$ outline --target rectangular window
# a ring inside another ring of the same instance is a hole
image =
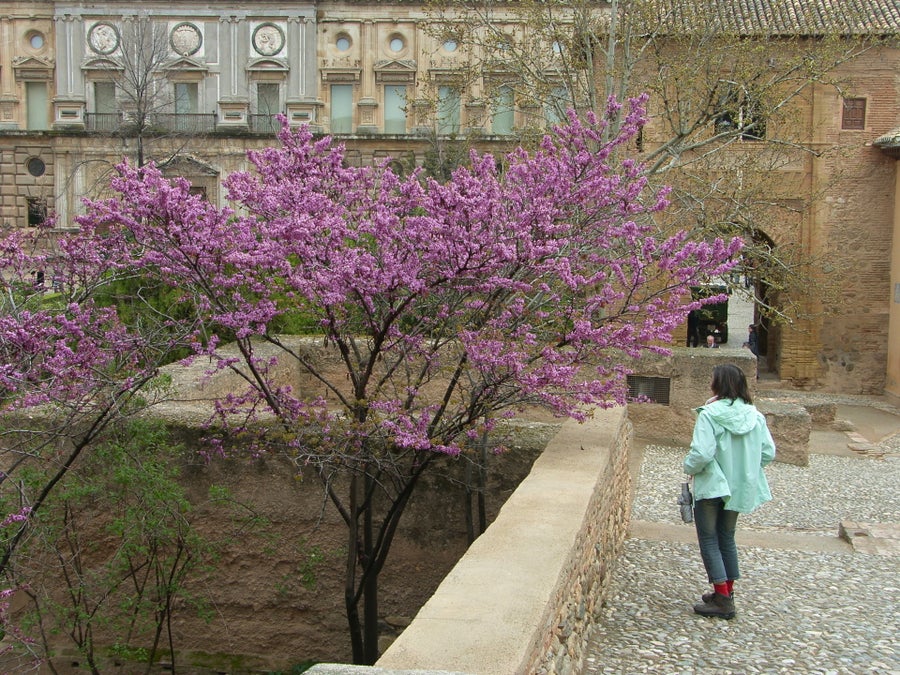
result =
[[[628,398],[640,402],[649,402],[666,405],[670,404],[670,378],[627,375]]]
[[[862,98],[852,98],[843,100],[842,129],[857,130],[865,130],[866,103],[866,99]]]
[[[277,115],[280,111],[280,104],[279,100],[280,96],[279,85],[274,83],[257,83],[257,113],[261,115]]]
[[[201,196],[204,200],[208,201],[207,190],[205,186],[200,186],[192,185],[189,189],[189,194],[193,195],[197,195]]]
[[[437,130],[438,134],[443,135],[455,134],[459,132],[460,128],[460,118],[461,96],[458,89],[449,85],[439,86],[438,93],[437,122]]]
[[[406,134],[406,86],[386,85],[384,88],[384,132],[390,134]]]
[[[347,134],[352,133],[353,107],[353,85],[342,85],[331,85],[331,133],[342,134]]]
[[[198,83],[175,83],[175,114],[197,114],[199,109],[198,94]]]
[[[38,197],[27,197],[27,215],[29,227],[36,227],[41,225],[46,221],[47,215],[47,205],[45,199]]]
[[[566,112],[571,106],[568,91],[565,87],[556,87],[552,89],[544,109],[545,120],[551,125],[561,125],[566,119]]]
[[[29,130],[45,130],[49,128],[49,103],[47,85],[43,82],[25,82],[26,106],[26,128]]]
[[[116,87],[114,82],[95,82],[93,86],[94,88],[94,112],[100,114],[117,114],[116,91]]]
[[[256,83],[256,96],[255,113],[251,117],[251,130],[256,133],[276,134],[281,126],[275,116],[280,113],[280,85],[276,83]]]
[[[495,134],[510,134],[513,132],[514,120],[514,94],[512,88],[504,85],[498,88],[493,104],[493,113],[491,119],[491,131]]]

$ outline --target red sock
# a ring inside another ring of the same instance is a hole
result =
[[[729,596],[733,594],[733,592],[734,580],[730,579],[726,581],[728,593]]]
[[[727,582],[723,582],[721,583],[713,583],[714,591],[719,594],[727,596],[731,596],[729,591]]]

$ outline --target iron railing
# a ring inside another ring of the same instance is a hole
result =
[[[281,127],[280,121],[272,114],[248,114],[249,129],[251,133],[270,134],[277,134]]]
[[[148,116],[143,129],[148,132],[162,132],[182,134],[201,134],[215,131],[217,120],[217,114],[154,113]],[[96,132],[105,132],[134,131],[136,125],[134,120],[120,112],[114,113],[85,113],[85,126],[87,131]]]
[[[112,113],[85,113],[85,126],[88,131],[103,132],[114,132],[119,130],[122,126],[122,115],[117,112]]]
[[[175,133],[196,134],[208,133],[215,130],[217,116],[213,114],[176,114],[155,113],[150,119],[152,128]]]

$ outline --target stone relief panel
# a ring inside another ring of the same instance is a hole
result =
[[[284,50],[285,44],[285,34],[283,29],[274,23],[270,22],[259,23],[253,30],[251,41],[252,46],[257,55],[267,57],[277,56]]]
[[[91,26],[88,32],[88,45],[91,51],[99,55],[110,55],[118,49],[120,42],[120,35],[118,30],[113,24],[104,21],[95,23]]]
[[[183,22],[175,25],[170,32],[170,44],[173,51],[181,56],[192,56],[197,54],[200,50],[203,44],[203,39],[201,31],[197,26],[189,22]]]

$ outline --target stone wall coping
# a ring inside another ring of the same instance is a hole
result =
[[[320,664],[307,671],[313,675],[338,675],[354,673],[465,673],[473,675],[506,675],[525,672],[542,646],[559,610],[555,598],[568,596],[560,588],[578,545],[579,534],[590,511],[591,502],[610,460],[611,451],[627,418],[625,407],[598,411],[585,423],[566,422],[534,464],[533,469],[505,504],[490,527],[473,543],[411,623],[371,669],[349,669],[344,665]]]

